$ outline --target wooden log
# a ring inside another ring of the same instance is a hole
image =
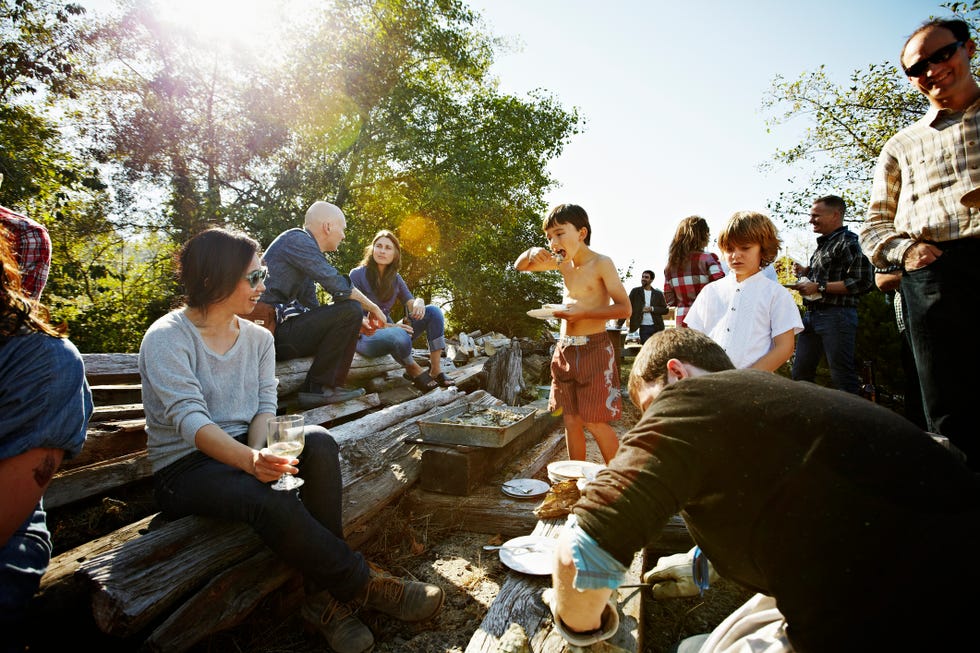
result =
[[[182,605],[154,630],[143,644],[140,650],[163,653],[177,653],[185,651],[203,638],[201,623],[207,623],[212,632],[235,626],[243,622],[263,598],[296,577],[296,572],[284,563],[267,548],[263,548],[251,557],[223,572],[210,582],[196,595],[194,600]]]
[[[73,458],[64,461],[60,471],[63,472],[123,456],[146,449],[146,434],[143,429],[144,421],[140,420],[140,425],[138,429],[119,428],[112,424],[90,424],[86,434],[86,439],[81,452]]]
[[[123,396],[133,396],[133,385],[139,385],[138,354],[116,353],[89,353],[82,356],[89,385],[100,387],[97,391],[93,386],[93,393],[98,393],[100,404],[123,403],[112,398]],[[305,380],[307,372],[312,362],[312,356],[276,362],[276,375],[279,380],[278,396],[282,397],[296,392]],[[389,355],[376,358],[367,358],[355,353],[348,375],[349,382],[359,382],[394,369],[401,369],[401,365]],[[120,383],[129,394],[124,395]]]
[[[119,420],[140,419],[145,415],[142,403],[136,403],[134,404],[128,404],[101,406],[96,406],[90,418],[90,423],[100,423],[111,422]]]
[[[152,471],[145,447],[144,450],[90,465],[61,472],[53,479],[44,495],[44,504],[46,508],[55,508],[88,498],[151,476]]]
[[[515,341],[507,347],[499,350],[491,357],[486,366],[487,372],[487,391],[500,399],[507,405],[518,405],[518,400],[524,389],[524,384],[522,370],[522,356],[520,348]]]

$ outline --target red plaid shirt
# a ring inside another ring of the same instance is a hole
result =
[[[0,206],[0,222],[9,234],[9,241],[17,258],[21,276],[21,284],[23,292],[34,299],[38,299],[46,283],[50,266],[52,246],[47,229],[42,225],[31,219]]]
[[[714,253],[698,252],[692,252],[687,262],[678,269],[665,269],[664,295],[668,306],[675,307],[675,325],[681,327],[686,326],[683,318],[702,288],[711,282],[723,278],[725,275],[718,258]]]

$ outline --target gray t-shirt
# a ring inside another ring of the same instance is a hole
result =
[[[152,468],[155,472],[196,450],[194,437],[201,427],[213,423],[235,438],[247,433],[251,421],[257,413],[277,413],[277,380],[275,373],[274,339],[267,330],[239,318],[240,333],[236,342],[226,353],[219,355],[208,348],[197,329],[186,316],[182,308],[159,318],[146,332],[140,347],[139,361],[144,409],[146,417],[147,447]]]

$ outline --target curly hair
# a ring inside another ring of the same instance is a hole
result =
[[[708,243],[710,230],[707,222],[704,218],[694,215],[682,219],[678,225],[669,248],[667,269],[678,269],[686,263],[692,252],[703,251]]]

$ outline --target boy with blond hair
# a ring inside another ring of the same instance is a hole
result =
[[[723,348],[737,368],[751,368],[773,372],[790,359],[795,349],[795,335],[804,329],[799,310],[788,290],[759,273],[776,259],[780,243],[776,228],[768,217],[758,212],[742,211],[734,214],[717,239],[730,270],[727,276],[706,286],[698,296],[686,317],[687,326],[706,334]]]
[[[548,247],[531,247],[518,257],[514,265],[518,271],[560,271],[564,282],[563,308],[553,314],[562,320],[561,333],[551,364],[552,381],[549,410],[561,408],[566,432],[566,443],[569,459],[584,460],[586,453],[585,429],[591,433],[607,463],[617,451],[619,444],[615,431],[609,423],[621,417],[621,404],[619,372],[614,349],[606,330],[606,321],[630,318],[632,310],[627,292],[611,259],[589,248],[591,229],[588,216],[582,206],[563,204],[554,208],[541,224],[548,241]]]

